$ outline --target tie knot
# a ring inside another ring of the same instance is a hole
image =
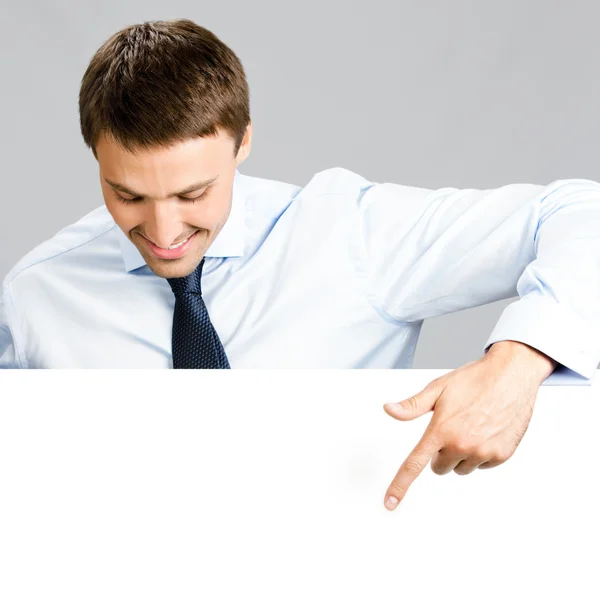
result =
[[[186,276],[177,278],[166,278],[174,294],[195,293],[200,295],[202,294],[201,287],[201,280],[202,270],[205,260],[204,256],[201,261],[194,271]]]

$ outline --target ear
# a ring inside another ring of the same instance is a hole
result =
[[[251,150],[252,136],[252,123],[250,120],[245,133],[245,134],[237,154],[236,161],[236,166],[244,162],[249,155]]]

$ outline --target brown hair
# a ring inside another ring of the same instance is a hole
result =
[[[84,141],[96,157],[96,145],[102,132],[134,154],[137,148],[167,146],[196,137],[216,137],[221,129],[234,140],[234,156],[236,156],[250,120],[249,91],[244,69],[236,54],[209,30],[186,18],[167,21],[149,21],[124,28],[107,39],[93,56],[82,78],[79,99],[80,126]]]

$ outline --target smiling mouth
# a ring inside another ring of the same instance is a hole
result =
[[[198,231],[197,230],[179,245],[174,248],[169,248],[165,249],[157,246],[152,242],[142,235],[143,238],[150,249],[155,256],[162,259],[175,259],[183,257],[188,251]]]
[[[185,238],[181,241],[173,244],[167,248],[163,248],[158,246],[155,244],[148,238],[142,234],[140,234],[146,241],[150,242],[153,246],[162,250],[171,250],[181,246],[182,245],[187,241],[195,234],[199,231],[197,230],[190,234]]]

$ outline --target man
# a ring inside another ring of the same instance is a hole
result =
[[[435,410],[424,437],[399,470],[386,495],[386,506],[392,509],[431,458],[435,473],[465,473],[503,463],[514,451],[528,425],[539,386],[546,382],[590,384],[600,359],[600,184],[586,179],[559,180],[547,185],[515,184],[492,190],[425,189],[370,181],[341,167],[323,170],[302,186],[242,175],[237,168],[250,154],[252,134],[248,85],[238,57],[212,33],[189,20],[136,24],[114,34],[96,52],[83,77],[79,100],[82,136],[97,159],[104,204],[29,252],[4,278],[0,308],[0,366],[7,368],[228,368],[291,367],[410,368],[423,319],[519,295],[520,299],[506,309],[484,348],[484,356],[431,382],[421,393],[385,410],[400,421]]]

